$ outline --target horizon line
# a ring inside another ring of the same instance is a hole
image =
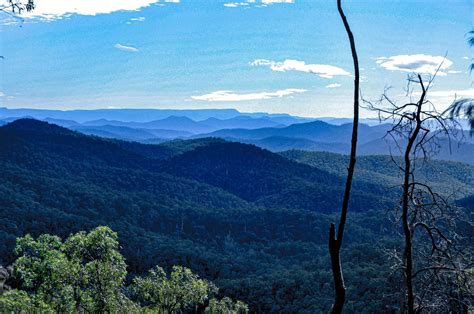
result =
[[[241,111],[235,108],[198,108],[194,109],[184,108],[128,108],[122,107],[112,108],[108,107],[102,108],[94,108],[90,109],[86,108],[57,109],[47,108],[37,108],[25,107],[13,108],[5,106],[0,106],[0,110],[24,110],[47,111],[72,112],[75,111],[114,111],[118,110],[143,111],[147,110],[162,111],[233,111],[243,115],[255,115],[262,114],[260,115],[279,116],[287,116],[296,118],[309,119],[352,119],[352,117],[328,116],[304,116],[294,115],[287,113],[273,113],[262,111],[249,112]],[[379,119],[376,117],[367,117],[362,119]]]

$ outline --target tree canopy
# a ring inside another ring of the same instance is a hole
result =
[[[157,266],[150,270],[147,276],[134,278],[131,284],[126,287],[125,282],[127,274],[125,259],[120,253],[117,233],[106,227],[100,226],[87,233],[82,231],[70,236],[64,241],[55,235],[44,234],[36,238],[28,235],[17,239],[15,251],[18,257],[13,265],[13,277],[19,281],[17,289],[2,289],[0,297],[0,312],[34,312],[57,313],[85,312],[92,313],[139,313],[143,312],[166,313],[178,313],[207,309],[212,313],[246,313],[248,310],[246,305],[239,301],[235,302],[228,298],[220,300],[215,299],[219,289],[212,283],[200,278],[189,269],[179,266],[175,266],[169,277],[161,267]]]

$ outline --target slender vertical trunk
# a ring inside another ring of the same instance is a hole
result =
[[[407,291],[407,312],[410,314],[414,314],[414,295],[412,281],[412,272],[413,268],[412,259],[412,235],[409,223],[409,219],[408,214],[409,179],[411,171],[410,154],[410,150],[407,149],[405,153],[404,183],[403,186],[402,211],[402,217],[403,229],[405,238],[404,261],[404,273],[405,283]]]
[[[410,177],[413,171],[411,163],[411,155],[416,144],[417,138],[422,126],[421,114],[424,101],[425,101],[426,91],[420,75],[418,76],[422,90],[422,94],[418,103],[417,104],[417,110],[415,116],[415,127],[412,134],[409,136],[404,155],[404,176],[402,202],[402,221],[405,241],[404,256],[404,275],[407,292],[407,312],[411,314],[415,313],[414,296],[414,291],[412,278],[413,270],[413,245],[412,232],[409,219],[409,215]]]
[[[356,161],[356,154],[358,133],[359,113],[359,69],[358,58],[353,35],[346,17],[342,8],[341,0],[337,0],[338,11],[343,23],[350,42],[351,51],[354,67],[354,89],[353,110],[354,114],[353,121],[350,158],[341,212],[339,224],[337,230],[337,236],[335,225],[331,223],[329,235],[329,249],[335,289],[335,300],[332,309],[332,313],[341,313],[345,302],[345,296],[346,290],[344,282],[341,264],[340,253],[344,233],[344,229],[346,221],[352,183]]]

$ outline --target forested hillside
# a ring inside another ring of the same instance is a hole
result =
[[[252,312],[326,312],[332,304],[331,275],[327,255],[327,231],[334,211],[338,209],[343,183],[345,157],[339,155],[311,154],[292,151],[278,155],[254,146],[211,139],[171,142],[158,145],[146,145],[88,136],[44,122],[24,119],[0,127],[0,239],[0,264],[7,265],[15,260],[13,249],[17,237],[47,233],[65,238],[72,233],[106,224],[117,231],[131,276],[142,275],[157,264],[169,272],[174,264],[187,267],[197,274],[214,282],[220,289],[218,297],[227,296],[246,302]],[[367,157],[361,161],[361,172],[356,178],[344,259],[347,263],[346,277],[350,281],[348,310],[358,312],[396,309],[398,305],[400,278],[391,273],[386,251],[398,245],[386,213],[394,204],[394,172],[381,166],[388,161],[385,157]],[[455,163],[433,161],[422,171],[425,178],[448,193],[451,185],[459,186],[459,198],[474,194],[472,182],[473,166]],[[470,207],[469,197],[460,202]],[[463,224],[464,231],[471,228]]]
[[[455,194],[457,198],[463,197],[474,193],[474,167],[468,164],[457,162],[428,160],[416,171],[416,175],[422,180],[426,182],[430,182],[437,191],[442,191],[447,194]],[[394,186],[400,183],[397,166],[402,163],[402,158],[383,155],[375,156],[362,156],[358,158],[358,170],[355,175],[356,179],[367,181],[378,185],[387,186]],[[336,175],[344,175],[345,169],[344,167],[347,163],[348,157],[344,155],[324,152],[311,152],[299,150],[289,150],[279,154],[285,157],[329,172]]]
[[[340,154],[349,154],[350,148],[350,140],[352,124],[333,125],[322,121],[301,123],[279,128],[263,128],[251,130],[247,129],[236,129],[220,130],[207,134],[197,135],[201,137],[211,136],[244,143],[254,144],[258,146],[275,152],[279,152],[292,149],[297,149],[309,151],[328,152]],[[401,156],[398,145],[390,137],[386,137],[387,133],[391,126],[390,124],[382,124],[370,126],[362,123],[359,130],[358,155],[392,155]],[[466,130],[462,132],[456,132],[456,138],[449,139],[441,137],[436,152],[432,157],[439,160],[458,161],[473,164],[471,157],[474,153],[474,142]]]

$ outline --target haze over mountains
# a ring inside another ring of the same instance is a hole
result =
[[[300,120],[312,120],[298,117],[295,117],[285,114],[251,113],[242,113],[234,109],[192,109],[188,110],[158,109],[108,109],[86,110],[63,110],[33,109],[14,109],[0,108],[0,119],[7,117],[31,117],[42,120],[47,118],[68,120],[72,120],[81,123],[100,119],[111,120],[117,120],[127,122],[147,122],[164,119],[173,116],[186,117],[196,121],[201,121],[209,118],[224,119],[230,119],[244,115],[255,118],[264,117],[271,117],[279,121],[284,124],[290,124]]]
[[[151,144],[161,143],[167,141],[210,137],[251,144],[276,152],[294,149],[345,154],[349,152],[352,125],[343,118],[323,118],[313,119],[297,117],[284,114],[250,113],[241,113],[233,109],[197,110],[116,109],[59,111],[55,110],[19,109],[0,108],[0,124],[5,124],[19,118],[32,118],[42,120],[90,135]],[[378,155],[399,154],[395,143],[384,137],[390,128],[390,124],[381,124],[375,119],[363,119],[359,131],[358,151],[360,155]],[[435,158],[449,160],[473,163],[474,141],[466,132],[465,136],[450,143],[447,139],[442,139]]]

